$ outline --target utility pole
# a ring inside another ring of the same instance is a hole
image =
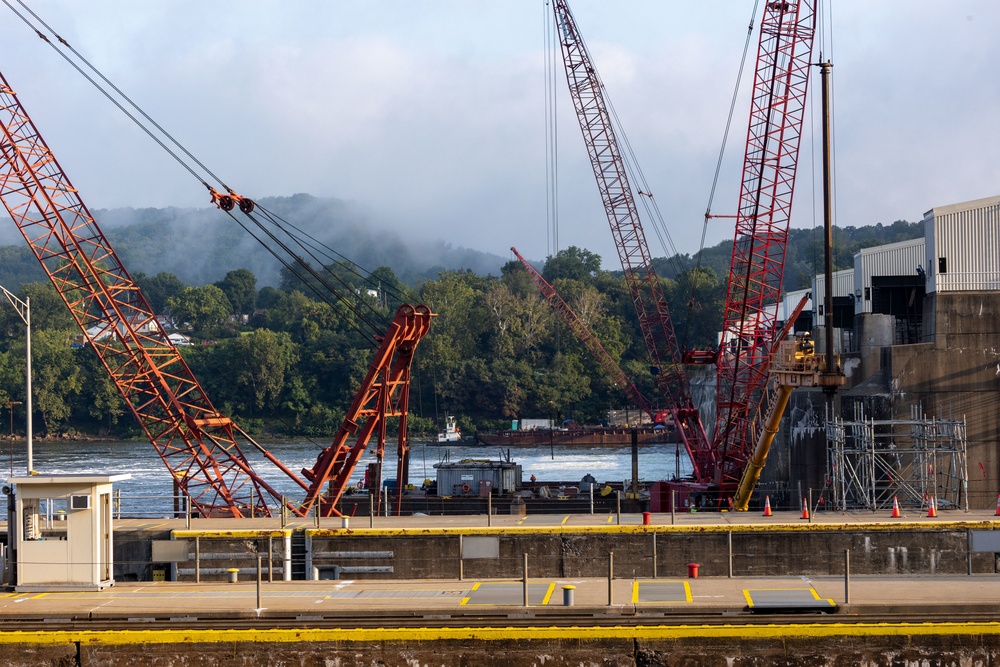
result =
[[[14,308],[26,326],[26,396],[25,400],[26,414],[26,428],[27,472],[29,476],[33,473],[33,442],[32,419],[32,381],[31,358],[31,334],[30,311],[30,298],[22,300],[1,285],[0,289]]]

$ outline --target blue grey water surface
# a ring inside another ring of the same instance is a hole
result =
[[[578,482],[586,475],[591,475],[600,482],[621,482],[632,478],[631,446],[542,446],[520,447],[502,451],[497,448],[465,443],[442,446],[421,441],[413,441],[410,463],[410,483],[418,485],[426,478],[436,479],[435,463],[444,460],[455,462],[465,459],[494,460],[508,457],[521,465],[524,481],[533,476],[542,481]],[[163,500],[172,494],[171,476],[151,444],[139,441],[76,442],[72,441],[43,441],[34,444],[34,468],[41,475],[78,474],[82,473],[106,475],[125,473],[131,475],[131,479],[116,483],[125,503],[133,504],[147,498],[150,505],[167,505]],[[650,482],[690,473],[691,465],[686,453],[673,443],[641,445],[638,450],[639,479]],[[311,468],[325,443],[305,440],[260,443],[297,474],[303,468]],[[255,448],[245,445],[244,452],[256,471],[276,490],[295,500],[304,495],[300,487],[261,455]],[[2,452],[5,472],[18,477],[26,472],[25,443],[21,440]],[[384,464],[384,479],[394,479],[396,472],[395,446],[388,444]],[[353,484],[362,481],[366,464],[377,460],[370,448],[364,455],[352,478]]]

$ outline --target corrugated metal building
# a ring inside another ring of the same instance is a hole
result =
[[[838,298],[853,298],[854,290],[854,269],[847,269],[833,272],[833,295],[836,307]],[[825,277],[822,273],[814,277],[812,290],[813,296],[812,304],[814,304],[813,310],[817,318],[823,316],[823,306],[825,298]]]
[[[778,319],[781,321],[786,321],[788,316],[795,308],[804,295],[811,293],[811,289],[802,289],[788,292],[784,295],[781,302],[778,313]],[[802,312],[807,312],[813,310],[813,302],[811,297],[806,303]]]
[[[883,301],[889,290],[899,287],[912,287],[918,283],[922,287],[924,282],[922,277],[926,260],[925,240],[921,238],[862,249],[854,255],[854,290],[856,314],[878,312],[885,309],[873,308],[873,301]],[[919,296],[923,298],[922,290]]]
[[[926,246],[926,293],[944,292],[1000,290],[1000,195],[961,203],[934,208],[924,214]]]

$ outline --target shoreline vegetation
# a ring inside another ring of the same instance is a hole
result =
[[[174,273],[132,274],[158,319],[157,326],[170,337],[216,409],[250,433],[269,439],[305,438],[328,439],[337,431],[371,360],[374,339],[382,336],[400,304],[425,304],[436,314],[429,333],[415,352],[411,375],[408,424],[413,438],[436,437],[447,415],[455,416],[461,434],[509,429],[513,420],[537,419],[593,425],[605,422],[611,409],[635,409],[594,358],[554,314],[519,261],[506,262],[497,276],[477,274],[470,270],[440,270],[435,278],[408,285],[387,265],[365,274],[344,260],[316,268],[336,277],[343,293],[332,296],[318,280],[304,286],[298,276],[284,271],[277,286],[258,287],[257,277],[248,269],[231,270],[215,284],[185,285]],[[50,282],[14,282],[22,299],[31,299],[34,423],[36,440],[145,440],[102,363]],[[632,302],[621,274],[603,269],[600,255],[572,246],[547,258],[541,271],[653,406],[657,395]],[[687,255],[655,260],[676,331],[686,332],[686,351],[714,348],[724,306],[731,242],[704,250],[703,261]],[[25,337],[23,323],[14,309],[0,306],[0,431],[8,419],[24,438]],[[921,235],[922,225],[902,221],[885,226],[840,229],[835,237],[836,266],[850,265],[855,249]],[[810,230],[791,230],[786,263],[786,288],[802,288],[814,272],[807,261],[818,240]]]

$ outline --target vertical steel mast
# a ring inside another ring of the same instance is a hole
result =
[[[216,411],[173,344],[159,326],[152,311],[1,73],[0,78],[0,199],[111,376],[115,385],[180,487],[187,494],[196,510],[204,515],[244,516],[254,502],[256,514],[265,515],[269,512],[261,492],[275,493],[255,475],[234,439],[232,421]]]
[[[793,193],[815,28],[815,0],[767,1],[762,19],[739,204],[723,326],[723,340],[717,364],[718,409],[714,441],[721,465],[716,482],[724,493],[734,490],[753,450],[757,433],[755,424],[767,378],[769,357],[776,333],[777,306],[780,297]]]
[[[682,356],[659,280],[654,270],[621,150],[613,126],[602,83],[573,17],[565,0],[554,0],[553,5],[568,85],[613,236],[648,355],[651,370],[673,416],[692,461],[696,478],[701,479],[714,467],[714,454],[691,398],[689,381],[682,365]]]

